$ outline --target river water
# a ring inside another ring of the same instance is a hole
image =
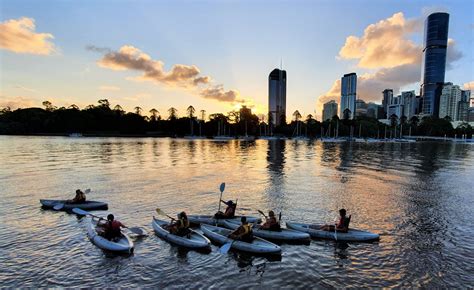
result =
[[[254,142],[168,139],[164,138],[92,138],[0,136],[0,287],[107,287],[232,288],[385,287],[474,287],[474,209],[474,145],[420,142],[411,144],[391,143],[370,144],[324,143],[317,141],[274,141],[258,140]],[[352,216],[351,226],[381,234],[381,241],[373,243],[336,243],[332,241],[314,240],[308,245],[283,245],[281,258],[258,257],[231,251],[223,256],[213,244],[211,254],[179,249],[154,235],[150,223],[157,207],[172,215],[182,210],[195,214],[211,214],[217,210],[220,182],[227,182],[223,199],[238,199],[238,214],[258,215],[256,209],[282,211],[283,220],[323,223],[333,221],[339,208],[345,207]],[[67,213],[40,209],[39,198],[70,198],[77,188],[91,188],[88,199],[108,202],[110,212],[127,225],[144,227],[151,235],[135,241],[135,254],[128,256],[107,254],[96,247],[86,237],[86,220]]]

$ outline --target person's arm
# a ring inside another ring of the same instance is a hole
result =
[[[120,222],[120,226],[124,228],[128,228],[128,227],[124,225],[124,224]]]
[[[226,205],[228,205],[227,202],[221,199],[220,201]]]

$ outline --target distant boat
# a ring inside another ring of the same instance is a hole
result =
[[[346,139],[338,138],[321,138],[321,141],[325,143],[327,142],[328,143],[339,143],[348,141]]]
[[[216,140],[223,141],[232,140],[236,138],[229,136],[221,135],[219,136],[214,136],[213,139]]]
[[[191,140],[197,140],[206,139],[206,137],[202,136],[195,136],[187,135],[183,137],[184,139]]]
[[[80,133],[71,133],[70,132],[69,137],[82,137],[84,136]]]

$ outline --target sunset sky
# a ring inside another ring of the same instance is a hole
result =
[[[313,114],[320,120],[322,102],[332,99],[339,101],[339,79],[345,73],[354,72],[358,73],[358,98],[381,103],[381,91],[386,88],[419,91],[421,68],[423,22],[427,15],[434,11],[450,12],[450,17],[447,80],[474,90],[473,40],[474,36],[474,1],[218,1],[0,1],[0,107],[41,106],[41,101],[48,100],[57,106],[97,104],[98,99],[107,98],[113,106],[118,103],[128,110],[140,105],[146,112],[155,107],[166,118],[168,107],[176,107],[180,115],[184,114],[187,106],[192,105],[198,110],[204,109],[208,113],[227,112],[243,104],[251,106],[257,114],[266,113],[268,93],[268,73],[282,62],[288,76],[287,99],[287,119],[296,108],[304,115]]]

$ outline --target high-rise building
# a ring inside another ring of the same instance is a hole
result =
[[[381,106],[372,102],[369,102],[367,105],[367,109],[366,116],[372,118],[378,118],[378,115],[379,107],[381,107]]]
[[[446,60],[448,36],[449,22],[449,13],[434,13],[429,15],[425,22],[424,39],[422,63],[421,95],[423,99],[422,112],[423,115],[430,115],[435,117],[439,117],[440,96],[442,92],[445,76]]]
[[[387,119],[391,119],[392,115],[395,115],[399,120],[403,115],[404,110],[404,106],[402,103],[403,100],[401,95],[397,96],[392,99],[392,103],[388,105],[387,118]]]
[[[287,81],[286,70],[275,69],[270,73],[269,78],[269,120],[274,126],[278,126],[282,123],[286,122],[286,85]]]
[[[457,121],[464,121],[464,122],[468,121],[468,117],[469,103],[471,92],[470,90],[462,90],[461,93],[461,101],[459,102],[457,116]]]
[[[407,117],[407,119],[409,119],[420,112],[418,112],[419,103],[418,105],[419,100],[420,99],[416,97],[415,91],[406,91],[401,93],[401,103],[403,106],[403,116]]]
[[[331,100],[323,105],[322,120],[323,121],[329,120],[333,118],[335,116],[337,116],[338,104],[333,100]]]
[[[356,101],[357,81],[357,77],[356,73],[350,73],[344,75],[341,79],[341,97],[340,112],[340,116],[344,119],[349,118],[347,119],[352,119],[355,117],[356,109]]]
[[[356,101],[356,116],[366,116],[367,114],[367,103],[363,100],[359,99],[357,100]]]
[[[391,89],[386,89],[381,93],[383,93],[382,106],[383,106],[384,114],[385,116],[381,118],[388,118],[387,114],[388,112],[388,107],[391,103],[392,105],[393,95],[393,90]]]
[[[462,91],[458,85],[454,85],[449,82],[443,86],[442,93],[440,97],[439,116],[441,118],[449,117],[453,121],[458,120],[458,106],[461,101]]]

